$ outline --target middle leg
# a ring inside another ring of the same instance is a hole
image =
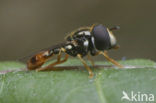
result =
[[[91,63],[93,67],[95,66],[94,62],[90,55],[88,54],[87,53],[87,58]]]
[[[91,69],[90,68],[82,58],[82,57],[79,53],[77,56],[81,61],[87,70],[88,70],[89,74],[89,78],[92,78],[93,77],[93,73]]]

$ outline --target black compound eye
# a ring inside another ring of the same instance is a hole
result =
[[[92,29],[92,34],[94,38],[94,41],[96,49],[100,50],[104,50],[109,49],[111,44],[110,45],[110,40],[109,33],[106,27],[101,24],[99,25],[94,26],[93,31]]]

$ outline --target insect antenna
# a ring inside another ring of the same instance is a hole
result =
[[[113,30],[119,30],[120,28],[120,26],[115,26],[109,29],[110,30],[112,31]]]

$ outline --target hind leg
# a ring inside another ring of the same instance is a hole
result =
[[[61,59],[61,55],[62,51],[65,52],[64,48],[62,48],[59,53],[57,57],[57,61],[51,64],[50,64],[47,66],[37,69],[36,71],[42,71],[49,70],[53,70],[55,65],[60,64],[66,62],[68,58],[68,54],[65,54],[65,57],[62,61]]]

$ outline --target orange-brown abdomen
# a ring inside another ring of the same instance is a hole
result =
[[[27,68],[30,70],[34,70],[41,67],[49,58],[50,57],[53,55],[49,55],[49,51],[45,51],[43,52],[39,52],[41,53],[37,54],[29,59],[27,63]]]

